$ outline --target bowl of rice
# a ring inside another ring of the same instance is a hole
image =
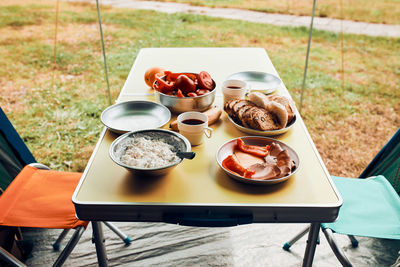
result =
[[[147,130],[142,130],[126,133],[114,140],[110,147],[109,154],[112,160],[117,164],[123,167],[137,175],[150,176],[156,176],[165,175],[184,160],[176,155],[177,152],[191,152],[191,147],[190,143],[185,137],[178,133],[172,131],[160,129],[149,129]]]

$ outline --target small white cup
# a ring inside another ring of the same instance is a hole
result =
[[[177,118],[179,132],[186,137],[193,146],[201,144],[204,140],[204,135],[209,139],[212,135],[212,129],[208,127],[208,118],[205,114],[198,112],[194,112],[185,112],[179,115]]]
[[[243,99],[247,91],[247,86],[246,82],[239,80],[225,80],[222,85],[222,89],[223,97],[224,104],[229,101],[236,99]]]

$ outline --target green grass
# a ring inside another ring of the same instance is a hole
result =
[[[53,67],[54,21],[54,2],[40,1],[40,5],[14,6],[0,6],[0,50],[2,57],[0,64],[0,103],[38,161],[60,170],[83,171],[102,128],[99,118],[102,110],[108,105],[95,6],[87,4],[61,3],[60,12],[56,63]],[[353,174],[361,168],[400,124],[400,97],[399,76],[400,70],[399,39],[378,38],[361,36],[345,35],[345,90],[343,95],[341,85],[339,34],[315,31],[313,39],[303,112],[306,123],[330,171],[336,174]],[[151,11],[136,11],[102,7],[102,15],[109,67],[109,75],[113,101],[118,95],[139,50],[145,47],[209,47],[256,46],[265,48],[289,91],[299,105],[308,32],[306,28],[289,28],[186,14],[164,14]],[[351,159],[341,171],[331,161],[341,157],[350,148],[361,154],[360,159]],[[373,138],[374,144],[366,148],[366,140]],[[26,18],[20,18],[22,10]],[[377,134],[378,127],[384,129]]]

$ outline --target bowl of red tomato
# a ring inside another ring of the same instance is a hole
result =
[[[178,113],[189,111],[197,111],[201,112],[210,108],[215,100],[216,84],[209,73],[205,71],[201,71],[200,73],[174,73],[166,70],[163,77],[156,77],[153,86],[157,101],[171,110],[171,112]]]

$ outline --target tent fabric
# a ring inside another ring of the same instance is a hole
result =
[[[399,128],[395,134],[376,156],[371,162],[360,176],[360,178],[364,178],[379,175],[383,175],[392,185],[396,192],[400,195],[400,130]]]
[[[5,190],[12,181],[18,174],[22,170],[24,166],[30,163],[36,162],[33,156],[20,137],[9,120],[6,115],[0,107],[0,190],[0,196],[2,190]]]
[[[75,209],[71,199],[74,191],[81,177],[81,173],[46,170],[42,170],[27,165],[23,169],[17,176],[0,197],[0,225],[7,226],[30,227],[67,229],[75,228],[82,225],[86,228],[89,222],[78,220],[75,215]]]
[[[36,161],[32,154],[27,147],[11,123],[8,119],[6,115],[0,107],[0,131],[4,136],[9,144],[21,160],[22,161],[24,166],[29,164],[32,163],[36,162]]]
[[[21,161],[17,156],[9,145],[2,133],[0,131],[0,189],[5,190],[12,181],[18,174],[22,170],[24,165]]]
[[[343,199],[343,204],[339,211],[338,220],[332,223],[325,223],[320,226],[331,229],[335,232],[342,234],[349,234],[359,236],[393,239],[400,239],[400,198],[399,196],[385,177],[380,175],[366,179],[356,179],[331,176]]]

